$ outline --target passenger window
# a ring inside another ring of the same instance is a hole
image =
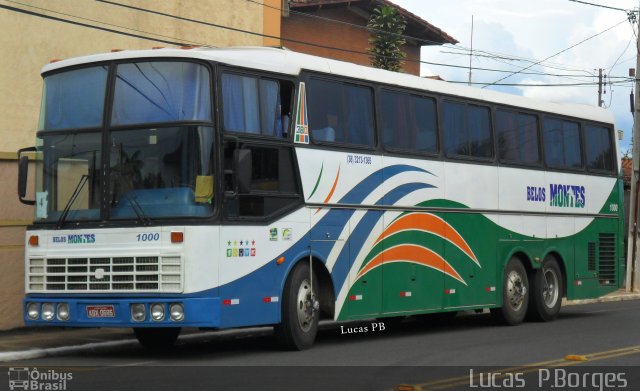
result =
[[[293,84],[289,82],[227,73],[222,75],[222,99],[224,130],[231,132],[239,132],[265,136],[286,137],[288,132],[291,112],[291,100]]]
[[[576,169],[582,167],[582,162],[580,142],[579,123],[558,119],[550,118],[546,118],[544,124],[544,135],[545,161],[548,166],[554,168],[571,168]]]
[[[375,142],[374,133],[373,98],[371,88],[358,86],[340,82],[315,79],[311,79],[308,84],[308,111],[311,139],[315,142],[332,142],[366,146],[373,146]]]
[[[492,158],[493,152],[491,133],[490,113],[487,107],[457,102],[445,101],[443,105],[443,124],[445,143],[445,151],[447,156],[464,156],[480,158]]]
[[[538,118],[534,115],[525,114],[502,110],[496,110],[496,127],[498,142],[499,158],[504,161],[526,164],[534,164],[539,163],[540,159],[538,139]]]
[[[391,149],[397,149],[428,153],[434,153],[438,152],[437,142],[436,104],[434,99],[415,96],[403,93],[388,91],[381,91],[381,113],[383,141],[385,147]]]
[[[611,132],[609,128],[591,125],[586,125],[585,130],[586,161],[588,170],[601,171],[605,171],[609,172],[613,171],[613,148],[611,138]]]

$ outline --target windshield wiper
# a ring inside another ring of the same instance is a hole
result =
[[[63,228],[62,227],[71,208],[71,207],[79,195],[81,191],[84,186],[88,181],[89,175],[83,174],[80,179],[67,203],[64,208],[62,213],[59,218],[57,222],[57,229]]]
[[[147,226],[153,221],[147,216],[137,200],[133,197],[130,196],[128,192],[125,193],[123,193],[123,195],[129,202],[134,212],[138,218],[141,223]]]

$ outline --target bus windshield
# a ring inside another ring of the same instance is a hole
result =
[[[36,199],[36,221],[62,223],[71,221],[138,219],[147,222],[155,218],[205,217],[212,214],[214,194],[214,129],[212,121],[210,77],[207,67],[195,63],[176,61],[126,63],[115,66],[115,76],[112,86],[107,83],[107,66],[97,66],[58,73],[46,77],[37,143],[38,149]],[[111,107],[111,114],[105,119],[105,107]],[[108,102],[106,96],[113,96],[113,102]]]

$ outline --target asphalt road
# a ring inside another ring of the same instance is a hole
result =
[[[284,352],[277,349],[271,330],[266,328],[207,334],[202,336],[190,335],[180,339],[178,345],[169,352],[149,352],[133,343],[115,348],[95,348],[39,359],[10,363],[7,367],[37,367],[39,371],[71,372],[74,377],[65,384],[67,390],[135,389],[140,390],[206,389],[341,390],[385,390],[401,384],[419,385],[424,389],[468,389],[490,384],[491,389],[524,381],[526,389],[564,389],[577,384],[579,389],[640,389],[640,300],[564,307],[557,321],[546,323],[525,323],[517,327],[496,326],[489,314],[464,314],[452,320],[440,323],[424,323],[409,319],[399,324],[386,322],[384,331],[372,331],[371,322],[323,324],[313,349],[301,352]],[[343,334],[341,330],[367,324],[369,333]],[[570,361],[565,359],[568,354],[588,361]],[[0,388],[6,383],[6,371],[0,374]],[[572,377],[567,371],[583,372]],[[600,383],[608,379],[610,388]]]

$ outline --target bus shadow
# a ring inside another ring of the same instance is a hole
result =
[[[215,364],[215,359],[227,360],[256,354],[247,365],[265,365],[259,357],[272,357],[289,353],[280,349],[271,326],[262,328],[240,329],[232,331],[199,333],[195,330],[190,330],[182,336],[173,348],[165,350],[149,350],[137,345],[117,349],[106,350],[95,349],[82,355],[106,359],[124,357],[143,360],[148,359],[160,363],[170,360],[189,360],[189,365],[197,365],[200,359],[208,365]],[[489,313],[476,314],[464,313],[451,319],[441,319],[437,317],[408,317],[401,320],[385,318],[355,321],[323,323],[320,327],[313,349],[329,349],[347,344],[351,346],[374,343],[376,339],[392,340],[397,339],[410,339],[422,335],[435,338],[442,337],[451,338],[454,334],[499,327]],[[557,320],[559,323],[576,319],[593,317],[601,314],[573,311],[561,313]],[[384,323],[384,330],[371,331],[372,325]],[[522,326],[531,325],[545,325],[544,322],[526,323]],[[368,332],[353,332],[366,327]]]

